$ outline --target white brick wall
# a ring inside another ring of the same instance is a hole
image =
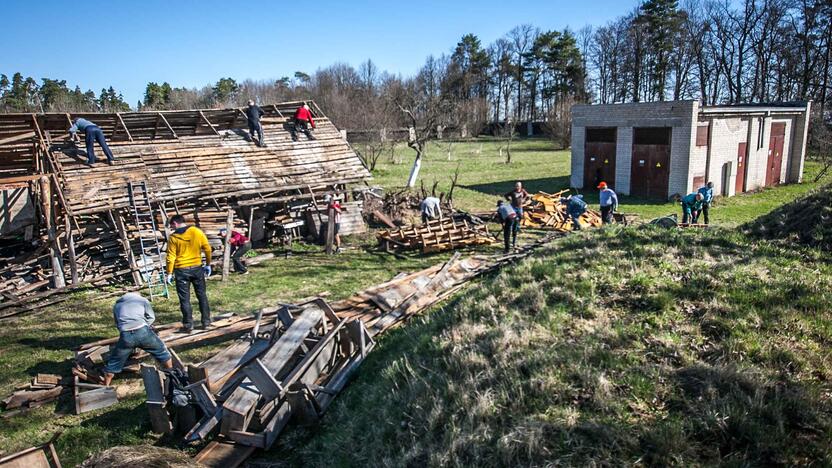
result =
[[[735,194],[736,180],[738,165],[737,157],[739,144],[747,141],[748,135],[748,120],[740,117],[732,117],[728,118],[713,118],[711,125],[710,152],[711,163],[709,172],[706,176],[706,180],[714,183],[714,194],[726,194],[730,196]],[[724,166],[730,162],[731,168],[727,187],[723,187],[723,176]],[[702,162],[702,172],[704,175],[705,162]],[[691,187],[695,190],[699,187]]]

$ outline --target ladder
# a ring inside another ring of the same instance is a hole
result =
[[[136,260],[142,273],[142,279],[148,288],[151,300],[159,296],[166,298],[169,297],[168,287],[165,278],[164,261],[158,239],[155,220],[147,188],[146,181],[136,182],[132,180],[129,184],[129,197],[135,223],[138,229],[138,236],[140,248],[140,256]]]

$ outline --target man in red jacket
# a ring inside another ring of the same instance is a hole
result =
[[[233,262],[235,271],[241,274],[248,274],[247,268],[242,261],[242,257],[251,249],[251,244],[247,237],[236,231],[232,230],[230,239],[231,251],[231,258]],[[224,228],[219,231],[220,236],[224,238],[228,230]]]
[[[294,115],[294,132],[292,132],[292,137],[294,141],[298,141],[297,132],[302,130],[310,140],[314,139],[309,129],[310,124],[313,130],[317,127],[314,121],[308,104],[304,104],[297,109]]]

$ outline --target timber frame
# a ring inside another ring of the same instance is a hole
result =
[[[156,224],[161,231],[172,214],[181,214],[205,231],[216,252],[214,258],[221,262],[224,243],[217,233],[220,227],[234,227],[250,233],[256,213],[272,213],[277,209],[310,202],[316,193],[345,192],[347,185],[367,180],[371,177],[364,163],[313,101],[298,101],[260,106],[266,112],[261,121],[267,147],[260,147],[250,139],[246,115],[241,108],[111,113],[90,113],[0,114],[0,225],[0,319],[59,300],[50,296],[82,286],[120,283],[130,278],[135,287],[143,287],[143,264],[153,261],[153,268],[162,268],[159,261],[140,252],[128,188],[131,182],[146,182]],[[87,167],[84,143],[72,143],[67,130],[75,116],[85,118],[100,126],[115,157],[115,165],[107,165],[100,145],[94,145],[98,163]],[[313,140],[300,133],[295,142],[292,116],[297,106],[309,103],[317,125]],[[41,301],[33,307],[31,299]]]

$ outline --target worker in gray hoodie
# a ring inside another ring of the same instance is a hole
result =
[[[120,373],[135,348],[139,348],[151,355],[166,369],[172,368],[172,356],[162,341],[151,327],[155,319],[155,314],[149,301],[139,294],[134,292],[127,292],[116,301],[113,311],[116,326],[120,333],[118,341],[113,349],[111,349],[109,358],[105,366],[103,380],[104,385],[109,385],[115,374]]]

